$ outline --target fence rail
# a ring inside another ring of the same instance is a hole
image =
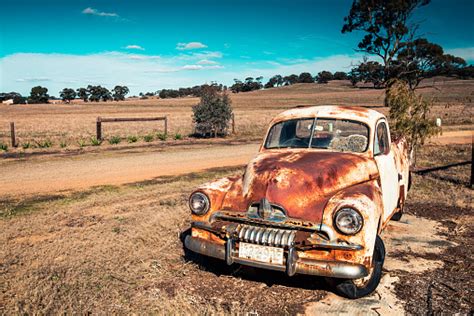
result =
[[[97,117],[96,124],[96,137],[98,140],[102,140],[102,123],[124,122],[134,122],[155,121],[164,121],[164,130],[165,134],[168,134],[168,120],[166,116],[162,117],[150,117],[128,118],[113,118]]]

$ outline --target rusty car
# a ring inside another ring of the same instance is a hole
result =
[[[191,231],[184,241],[185,247],[193,252],[223,260],[229,265],[236,264],[281,271],[290,276],[297,274],[321,276],[327,279],[337,294],[349,298],[360,298],[373,292],[380,282],[385,255],[385,246],[380,236],[390,220],[400,220],[410,183],[408,146],[403,136],[392,140],[387,119],[384,115],[374,110],[362,107],[324,106],[313,106],[288,110],[276,116],[272,121],[257,155],[248,164],[243,175],[227,177],[202,185],[190,195],[189,202],[192,216]]]

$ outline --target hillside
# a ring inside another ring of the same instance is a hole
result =
[[[192,106],[198,102],[198,98],[190,98],[162,99],[152,98],[144,100],[136,99],[128,99],[122,102],[113,102],[85,103],[77,101],[72,104],[0,105],[0,142],[9,143],[9,122],[15,122],[20,142],[33,142],[50,138],[57,146],[61,141],[76,146],[79,139],[88,139],[95,134],[95,121],[98,116],[108,117],[168,116],[170,132],[186,135],[192,132]],[[383,107],[384,90],[368,88],[353,88],[348,81],[333,81],[328,84],[301,84],[231,95],[235,115],[237,138],[260,137],[273,116],[285,109],[300,105],[337,104],[347,106],[371,106],[387,115],[388,109]],[[435,103],[431,115],[442,118],[444,125],[466,125],[466,129],[472,124],[474,91],[474,80],[457,80],[442,78],[436,78],[424,83],[418,91],[426,97],[433,98]],[[105,138],[115,135],[122,137],[133,135],[142,136],[162,129],[162,124],[145,123],[109,124],[104,127]]]

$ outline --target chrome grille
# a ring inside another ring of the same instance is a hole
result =
[[[257,244],[279,247],[285,247],[291,246],[295,238],[296,231],[292,230],[278,229],[276,228],[262,227],[240,224],[237,230],[239,239],[241,241]]]

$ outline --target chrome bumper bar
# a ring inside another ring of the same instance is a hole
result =
[[[254,267],[274,270],[286,272],[287,275],[292,276],[295,274],[301,274],[340,278],[355,279],[367,276],[368,272],[365,266],[358,264],[354,264],[337,261],[320,261],[310,260],[302,258],[298,258],[295,248],[289,248],[283,265],[277,265],[260,262],[239,258],[232,239],[227,240],[225,246],[222,246],[200,238],[193,237],[189,235],[185,240],[185,247],[194,252],[226,261],[230,266],[233,262]]]

